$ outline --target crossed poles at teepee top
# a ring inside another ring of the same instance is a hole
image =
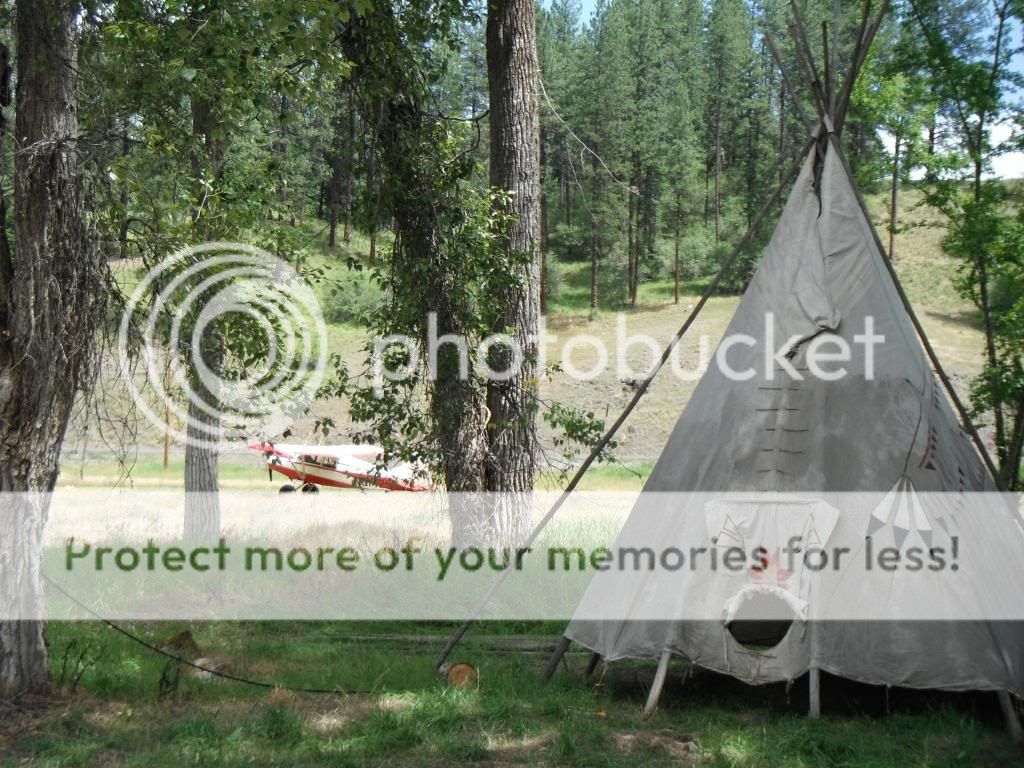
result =
[[[963,427],[968,433],[996,486],[1002,492],[1007,491],[1000,474],[970,414],[941,363],[907,295],[872,222],[871,214],[855,181],[852,169],[839,141],[846,119],[853,89],[873,43],[889,10],[891,0],[883,0],[875,18],[871,20],[871,0],[865,0],[853,52],[853,61],[843,80],[841,91],[837,94],[835,89],[836,73],[835,45],[833,40],[831,69],[824,86],[813,62],[805,31],[805,25],[796,0],[790,0],[793,18],[788,27],[802,72],[813,94],[819,120],[815,135],[824,134],[818,144],[819,160],[823,159],[824,145],[830,142],[843,166],[885,266],[934,370],[958,413]],[[804,123],[808,122],[778,49],[769,31],[765,29],[763,33],[790,97]],[[826,62],[830,58],[827,31],[823,23],[823,39]],[[834,36],[838,28],[838,13],[835,23]]]

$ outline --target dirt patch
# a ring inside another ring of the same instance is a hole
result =
[[[693,736],[664,729],[657,731],[634,731],[616,732],[612,734],[612,742],[617,750],[628,754],[647,751],[664,751],[676,760],[692,763],[701,763],[705,761],[699,742]]]
[[[0,701],[0,753],[7,751],[20,739],[31,738],[44,734],[57,716],[56,711],[63,706],[52,702],[35,702],[30,705]]]

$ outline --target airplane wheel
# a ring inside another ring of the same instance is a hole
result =
[[[301,488],[302,493],[316,494],[320,492],[320,488],[316,485],[311,483],[305,483]]]
[[[294,486],[289,484],[285,484],[280,487],[279,492],[282,494],[295,492],[297,490]]]

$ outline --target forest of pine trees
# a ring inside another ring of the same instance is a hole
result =
[[[782,21],[787,2],[759,3],[756,10],[742,0],[613,0],[599,3],[591,19],[581,18],[579,2],[554,0],[540,17],[539,40],[546,97],[542,104],[548,249],[562,260],[587,260],[593,265],[591,306],[636,305],[638,284],[653,278],[693,279],[714,271],[718,258],[743,236],[757,210],[806,143],[810,128],[802,126],[762,30],[773,29],[788,68],[797,71]],[[856,114],[850,133],[855,136],[854,163],[882,166],[883,145],[870,126],[858,126]],[[752,271],[752,250],[726,282],[732,290],[741,290]],[[844,9],[840,46],[848,49],[857,22],[856,9]],[[807,17],[832,20],[832,4],[823,1],[804,4]],[[806,90],[795,82],[796,98],[806,99]]]
[[[414,315],[436,308],[410,272],[403,275],[382,236],[399,231],[414,202],[474,225],[441,229],[454,260],[441,267],[485,287],[495,274],[476,238],[499,222],[478,218],[493,184],[484,6],[470,2],[413,2],[396,11],[377,6],[248,0],[233,4],[123,2],[90,10],[81,19],[81,129],[88,142],[82,170],[91,178],[105,253],[157,259],[184,242],[241,237],[289,258],[324,235],[328,244],[345,245],[355,231],[369,239],[368,260],[390,302],[374,331],[419,333]],[[572,277],[574,296],[585,294],[591,313],[643,304],[643,285],[666,280],[677,303],[687,283],[712,276],[803,151],[818,114],[788,27],[795,7],[821,76],[843,79],[864,11],[862,3],[809,0],[599,0],[586,17],[578,0],[549,0],[536,5],[539,131],[539,306],[546,313]],[[843,141],[862,190],[886,195],[888,246],[894,249],[902,187],[912,182],[951,227],[945,249],[961,262],[957,289],[977,307],[986,327],[988,372],[973,394],[978,409],[998,412],[1005,463],[1020,464],[1024,433],[1009,426],[1024,405],[1011,382],[1018,363],[1016,217],[1002,203],[1011,190],[991,177],[992,160],[1019,147],[1014,129],[1021,76],[1014,65],[1021,8],[1012,0],[894,0],[853,93]],[[745,288],[770,227],[762,227],[719,285],[736,294]],[[351,320],[377,307],[372,290],[349,305],[327,308],[328,318]],[[418,122],[397,127],[389,123],[389,93],[414,104]],[[455,324],[498,323],[469,303],[452,308]],[[373,47],[381,48],[381,65],[359,58]]]
[[[560,288],[560,264],[591,264],[590,302],[592,309],[636,305],[639,285],[654,278],[688,281],[712,273],[718,260],[743,236],[753,216],[805,145],[816,112],[786,28],[790,0],[599,0],[591,16],[585,18],[578,0],[550,0],[537,8],[542,184],[543,306]],[[271,221],[286,225],[316,217],[326,223],[329,243],[347,242],[354,227],[367,233],[376,257],[378,232],[393,225],[372,126],[360,98],[359,67],[319,54],[327,39],[304,39],[315,20],[296,21],[284,5],[247,29],[237,19],[186,34],[182,20],[127,2],[115,12],[96,11],[83,29],[83,129],[90,137],[110,239],[119,241],[119,254],[166,245],[182,235],[173,218],[188,194],[191,115],[180,114],[181,99],[198,90],[218,93],[217,119],[233,121],[220,180],[230,197],[218,198],[216,235],[223,237],[248,228],[269,209]],[[942,94],[940,67],[915,13],[952,38],[952,55],[982,60],[990,48],[994,11],[986,2],[896,1],[856,90],[846,135],[851,160],[865,189],[879,191],[923,168],[928,150],[961,151],[954,94]],[[423,64],[434,113],[479,168],[470,175],[481,189],[488,185],[487,82],[482,9],[459,3],[446,46],[433,46]],[[861,16],[861,4],[842,2],[837,39],[830,40],[842,76]],[[234,34],[262,36],[256,51],[245,51],[228,39],[218,75],[193,61]],[[802,0],[798,4],[807,29],[832,28],[837,7],[833,0]],[[741,291],[750,275],[761,238],[723,283],[730,291]],[[272,233],[281,249],[297,244],[288,226]],[[787,87],[765,32],[769,30],[792,82]],[[822,58],[820,36],[812,36],[815,57]],[[897,138],[898,167],[893,168],[893,138]]]

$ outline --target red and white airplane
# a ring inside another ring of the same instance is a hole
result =
[[[280,487],[280,493],[292,492],[300,488],[303,492],[317,493],[320,486],[343,488],[374,486],[388,490],[416,492],[431,490],[433,485],[424,466],[407,462],[399,462],[383,467],[378,464],[384,450],[378,446],[360,445],[319,446],[260,442],[249,444],[249,448],[263,452],[271,479],[275,471],[294,482]]]

